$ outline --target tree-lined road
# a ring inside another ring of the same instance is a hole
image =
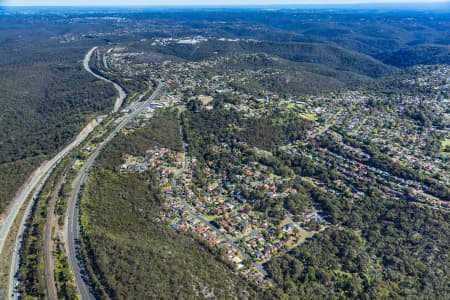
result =
[[[85,183],[88,178],[89,171],[94,164],[97,158],[111,140],[125,127],[128,122],[134,118],[155,99],[160,95],[164,86],[161,82],[160,84],[149,98],[144,102],[131,105],[131,112],[123,117],[120,122],[116,127],[98,147],[94,151],[87,159],[73,183],[71,195],[68,206],[66,217],[64,234],[67,253],[70,267],[74,274],[76,283],[81,299],[96,299],[92,289],[92,285],[86,271],[85,264],[81,251],[80,238],[81,238],[80,223],[80,200],[81,188]]]
[[[19,297],[14,288],[17,284],[16,274],[19,268],[19,250],[21,247],[23,234],[26,227],[26,220],[28,220],[30,216],[32,207],[39,194],[44,186],[47,179],[52,171],[65,156],[87,138],[97,124],[97,122],[93,121],[86,126],[75,139],[73,142],[68,145],[53,158],[35,171],[32,178],[13,201],[13,205],[0,231],[0,255],[5,255],[3,253],[5,241],[11,229],[13,223],[20,209],[31,194],[35,190],[32,198],[27,207],[24,215],[20,224],[12,257],[11,264],[11,270],[9,276],[9,298],[16,299]]]
[[[22,239],[26,223],[30,216],[32,206],[37,198],[51,172],[65,156],[83,142],[97,125],[97,121],[94,120],[86,126],[70,144],[65,147],[56,155],[50,160],[41,165],[32,175],[24,187],[21,188],[19,193],[13,200],[6,217],[0,229],[0,255],[5,255],[4,250],[5,243],[14,222],[21,208],[34,190],[35,190],[34,196],[28,205],[19,227],[12,256],[9,278],[9,284],[8,297],[16,300],[19,296],[15,288],[18,284],[16,276],[18,271],[20,262],[19,253],[22,243]],[[126,92],[117,84],[96,73],[90,68],[89,63],[92,55],[98,47],[93,47],[88,51],[83,60],[83,65],[85,70],[98,79],[111,83],[119,93],[118,97],[115,102],[113,112],[117,112],[127,96]]]
[[[84,69],[92,75],[99,79],[107,82],[113,84],[114,88],[118,91],[118,96],[115,101],[113,112],[117,112],[123,104],[123,103],[127,96],[127,94],[123,88],[121,86],[114,82],[93,71],[90,67],[89,63],[91,59],[92,54],[99,48],[97,47],[92,47],[86,55],[83,61],[83,63]]]
[[[49,171],[53,169],[58,162],[68,153],[80,144],[89,134],[93,130],[97,124],[91,121],[80,133],[73,142],[68,145],[54,157],[39,167],[33,174],[31,178],[24,187],[22,187],[19,193],[14,199],[3,224],[0,229],[0,255],[3,255],[3,250],[6,239],[10,231],[12,225],[20,209],[25,201],[34,189]]]

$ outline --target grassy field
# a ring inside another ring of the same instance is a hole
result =
[[[313,114],[309,113],[303,113],[305,114],[301,114],[301,118],[302,117],[308,120],[313,121],[317,121],[317,116]]]
[[[444,139],[441,143],[441,152],[446,153],[450,153],[450,138],[448,137]]]

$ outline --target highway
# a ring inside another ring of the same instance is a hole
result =
[[[35,190],[32,200],[29,203],[20,224],[16,239],[16,243],[12,257],[11,266],[9,277],[9,295],[11,299],[18,299],[19,296],[16,292],[14,288],[18,283],[16,276],[19,266],[20,260],[18,252],[22,244],[22,238],[26,225],[26,221],[29,219],[32,207],[52,171],[65,156],[82,142],[86,139],[86,137],[90,134],[97,124],[95,120],[83,129],[73,142],[68,145],[53,158],[35,171],[31,179],[21,191],[17,197],[13,200],[13,204],[5,221],[0,230],[0,252],[3,256],[3,249],[5,241],[11,229],[11,227],[20,209],[31,193]]]
[[[41,165],[32,175],[24,187],[21,188],[19,193],[13,200],[10,206],[6,217],[0,229],[0,255],[4,255],[3,250],[4,250],[5,242],[11,230],[12,225],[25,201],[35,189],[33,199],[29,204],[21,221],[16,238],[16,242],[12,256],[9,278],[9,285],[8,294],[11,299],[17,299],[19,296],[15,288],[18,284],[17,273],[20,263],[19,250],[22,244],[22,238],[26,223],[30,216],[31,209],[46,181],[50,173],[67,154],[83,142],[96,126],[97,122],[93,121],[88,124],[70,144],[65,147],[56,155],[50,160]],[[118,111],[127,95],[123,89],[115,83],[95,73],[89,66],[89,62],[93,53],[98,47],[93,47],[88,51],[83,60],[83,65],[85,70],[94,76],[99,79],[113,84],[119,94],[114,106],[114,112]]]
[[[24,187],[22,187],[19,193],[13,200],[8,213],[3,224],[0,229],[0,255],[4,254],[3,253],[3,249],[5,241],[10,231],[12,225],[20,209],[25,201],[37,185],[52,168],[69,152],[81,143],[89,134],[95,127],[96,123],[91,123],[85,127],[75,139],[73,142],[68,145],[63,149],[53,158],[42,165],[34,172],[31,178]]]
[[[52,171],[48,172],[40,183],[33,195],[33,200],[29,204],[26,209],[25,214],[21,221],[17,235],[16,240],[16,244],[13,251],[14,251],[12,258],[11,264],[9,286],[9,294],[11,299],[19,299],[19,294],[16,288],[19,284],[18,279],[16,276],[20,265],[20,258],[19,251],[22,245],[23,241],[23,233],[26,227],[27,220],[31,213],[32,208],[34,201],[38,198],[41,191],[45,185],[46,182]]]
[[[81,252],[80,238],[81,236],[79,215],[80,209],[80,197],[81,189],[88,177],[89,171],[102,151],[111,140],[125,127],[127,123],[138,115],[144,108],[149,106],[150,102],[160,95],[164,86],[161,82],[149,99],[141,103],[132,104],[130,108],[131,112],[123,117],[117,126],[87,159],[73,183],[72,190],[68,206],[64,229],[64,234],[66,249],[70,267],[74,274],[77,287],[82,300],[89,299],[95,299],[89,277],[86,271],[85,264]]]
[[[127,94],[125,91],[121,86],[114,82],[106,78],[95,72],[90,68],[89,63],[91,59],[92,54],[99,48],[97,47],[93,47],[88,52],[83,60],[83,65],[85,70],[98,79],[105,81],[112,84],[117,91],[119,95],[115,101],[113,112],[117,112],[123,104],[123,103],[127,96]]]

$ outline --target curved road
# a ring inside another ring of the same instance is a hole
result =
[[[84,128],[71,144],[68,145],[55,156],[37,169],[33,174],[25,186],[21,188],[20,192],[13,200],[6,217],[0,229],[0,255],[3,255],[3,249],[7,238],[10,232],[13,223],[16,218],[18,213],[26,200],[36,187],[36,190],[33,199],[29,204],[21,221],[17,235],[16,242],[11,262],[11,267],[9,277],[9,285],[8,294],[9,298],[15,299],[20,297],[14,287],[18,285],[18,280],[16,277],[20,263],[19,252],[22,242],[22,238],[26,223],[30,215],[32,205],[39,194],[52,170],[56,167],[60,160],[85,140],[88,135],[92,132],[96,125],[93,121]],[[119,95],[115,102],[113,113],[118,111],[127,95],[125,91],[119,85],[104,77],[95,73],[89,66],[89,62],[93,53],[99,47],[93,47],[88,51],[83,60],[84,69],[96,78],[113,84]]]
[[[110,80],[95,72],[90,68],[89,63],[91,59],[92,54],[99,48],[97,47],[93,47],[88,52],[83,60],[83,65],[85,70],[98,79],[105,81],[112,84],[119,94],[115,102],[113,112],[117,112],[119,110],[127,96],[127,94],[123,88],[121,86],[114,82]]]
[[[16,276],[19,266],[19,253],[18,253],[22,243],[22,237],[26,226],[26,222],[29,218],[31,213],[31,209],[34,203],[53,169],[57,166],[61,159],[63,158],[83,141],[85,140],[95,127],[96,123],[91,122],[88,126],[85,127],[72,143],[68,145],[49,161],[35,171],[32,178],[13,201],[13,204],[7,217],[0,231],[0,251],[3,250],[5,240],[10,232],[13,223],[20,209],[33,190],[35,190],[32,201],[29,202],[20,224],[16,239],[16,243],[12,257],[11,266],[11,270],[9,276],[9,298],[16,299],[19,297],[14,288],[18,283]]]
[[[70,267],[74,274],[76,283],[81,299],[95,299],[89,277],[86,271],[85,264],[82,256],[80,242],[81,234],[80,230],[79,207],[80,203],[79,198],[81,189],[88,177],[90,169],[101,152],[112,139],[125,127],[128,122],[134,118],[145,108],[149,106],[150,102],[160,95],[164,85],[161,83],[149,98],[144,102],[131,105],[132,112],[124,116],[119,124],[95,150],[86,161],[73,183],[71,196],[69,201],[64,229],[64,234],[66,249]]]

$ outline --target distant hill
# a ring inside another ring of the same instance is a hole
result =
[[[302,93],[311,93],[327,91],[333,91],[350,86],[367,82],[371,80],[370,77],[347,71],[340,71],[322,64],[295,62],[272,55],[264,54],[233,55],[215,67],[226,70],[256,69],[270,69],[281,70],[276,75],[270,76],[253,83],[255,88],[263,89],[276,90],[281,92]]]
[[[344,71],[354,72],[354,73],[371,77],[380,77],[390,74],[395,70],[391,66],[387,66],[373,58],[367,55],[358,53],[335,46],[327,44],[315,43],[280,43],[263,42],[259,43],[244,43],[242,48],[249,52],[262,52],[278,56],[282,58],[297,62],[318,64],[326,66],[333,69]]]
[[[214,40],[208,40],[210,41],[194,45],[184,45],[174,44],[163,46],[156,46],[152,50],[165,55],[170,55],[178,57],[182,59],[197,61],[221,55],[243,54],[244,53],[252,54],[259,53],[278,57],[292,62],[308,64],[313,64],[316,66],[308,71],[315,72],[316,68],[345,72],[349,72],[361,76],[365,76],[375,78],[391,74],[395,71],[394,67],[386,65],[370,56],[349,50],[333,45],[321,43],[305,43],[283,42],[255,41],[225,42]]]
[[[440,45],[419,45],[407,48],[387,54],[379,55],[379,59],[385,63],[394,66],[403,68],[421,64],[431,65],[434,64],[450,64],[450,46]]]

